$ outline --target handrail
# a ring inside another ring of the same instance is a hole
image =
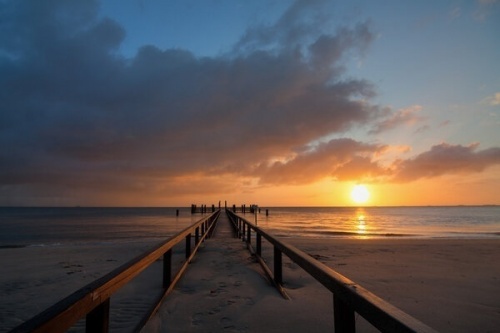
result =
[[[261,237],[263,237],[274,246],[274,280],[277,284],[282,285],[282,271],[281,254],[284,253],[293,261],[329,290],[333,293],[335,332],[355,332],[355,311],[382,332],[421,332],[430,333],[436,331],[423,323],[370,292],[366,289],[300,250],[292,245],[278,239],[259,227],[233,212],[226,210],[228,216],[237,230],[237,235],[243,238],[249,245],[251,241],[251,229],[256,233],[257,249],[255,255],[261,257]]]
[[[208,237],[220,214],[220,210],[205,217],[154,247],[149,251],[124,264],[106,275],[92,282],[10,331],[11,333],[30,332],[64,332],[86,315],[86,332],[107,332],[109,328],[109,317],[110,297],[117,291],[162,256],[164,256],[163,267],[163,293],[147,315],[149,319],[158,308],[158,304],[173,287],[185,270],[203,240]],[[171,277],[172,248],[183,240],[186,240],[186,261],[172,281]],[[192,233],[195,233],[195,247],[191,250],[191,241]],[[138,331],[147,320],[143,319],[135,330]]]

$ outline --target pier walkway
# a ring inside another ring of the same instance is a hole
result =
[[[162,305],[158,312],[149,322],[142,332],[256,332],[264,328],[266,332],[310,332],[333,331],[331,295],[323,289],[324,298],[323,302],[311,302],[299,299],[285,300],[269,282],[259,266],[246,249],[246,243],[235,237],[227,215],[222,211],[215,232],[210,239],[206,240],[197,256],[193,259],[185,274]],[[331,309],[324,309],[325,301]],[[314,291],[311,296],[317,299]]]

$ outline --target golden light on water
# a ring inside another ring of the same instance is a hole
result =
[[[355,216],[354,217],[354,221],[353,232],[357,233],[357,238],[366,239],[368,236],[365,234],[368,232],[367,223],[366,225],[367,219],[367,215],[366,215],[364,210],[362,209],[358,209]]]
[[[360,214],[358,215],[357,216],[357,221],[358,221],[357,225],[358,233],[364,233],[366,232],[365,217],[364,215]]]

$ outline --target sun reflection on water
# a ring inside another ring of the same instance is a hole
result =
[[[355,231],[360,238],[367,238],[366,232],[367,234],[366,218],[366,214],[363,209],[359,209],[356,211],[355,222],[356,226]]]

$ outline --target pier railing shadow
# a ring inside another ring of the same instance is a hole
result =
[[[163,257],[162,281],[163,289],[156,301],[147,312],[134,329],[137,333],[156,312],[164,299],[172,290],[181,277],[200,246],[205,239],[211,237],[221,210],[217,210],[213,213],[204,217],[190,226],[159,244],[147,252],[126,263],[99,279],[94,281],[70,295],[24,323],[10,331],[11,333],[30,332],[65,332],[82,318],[86,318],[85,332],[108,332],[109,328],[110,298],[114,294],[157,260]],[[172,252],[173,246],[185,241],[185,254],[186,260],[172,278]],[[194,245],[192,240],[194,235]]]
[[[245,241],[249,249],[254,255],[268,277],[282,295],[288,299],[286,291],[283,287],[282,253],[283,253],[332,293],[333,299],[333,316],[335,332],[355,332],[355,313],[357,313],[382,332],[436,332],[435,330],[375,295],[366,289],[300,250],[292,245],[278,239],[251,222],[229,210],[225,210],[235,230],[235,235]],[[273,271],[268,267],[262,256],[262,237],[273,246]],[[252,232],[255,243],[255,249],[252,242]]]

